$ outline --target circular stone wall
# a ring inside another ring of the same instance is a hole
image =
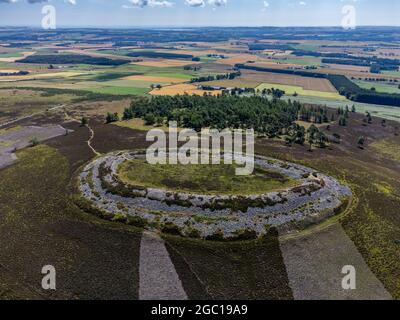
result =
[[[298,182],[296,186],[284,190],[249,196],[227,195],[204,195],[132,186],[121,181],[118,175],[118,169],[122,163],[135,159],[140,159],[146,156],[140,152],[117,152],[99,157],[84,167],[79,178],[79,188],[82,195],[89,203],[91,207],[107,215],[113,215],[116,219],[125,221],[152,229],[156,228],[162,231],[190,237],[210,239],[248,239],[263,235],[272,227],[276,227],[281,230],[290,230],[298,228],[306,224],[317,223],[335,214],[351,195],[351,190],[333,178],[306,167],[299,165],[265,157],[256,157],[255,162],[256,167],[275,172],[285,176]]]

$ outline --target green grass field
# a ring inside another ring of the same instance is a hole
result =
[[[0,53],[0,58],[16,58],[23,57],[23,54],[22,54],[18,52],[10,52],[6,53]]]
[[[292,96],[296,93],[301,96],[308,96],[321,98],[330,99],[345,100],[345,98],[341,96],[337,93],[330,92],[326,92],[310,90],[306,90],[299,86],[284,85],[278,84],[262,83],[264,84],[259,85],[256,89],[261,91],[265,89],[273,89],[271,88],[279,89],[285,91],[286,95],[292,95]]]
[[[109,86],[102,86],[104,87],[95,88],[91,88],[87,90],[96,93],[108,94],[117,95],[144,95],[148,93],[149,89],[145,88],[129,87]]]
[[[254,174],[249,176],[235,176],[236,165],[150,165],[144,160],[140,159],[124,162],[119,169],[119,175],[123,181],[132,185],[144,187],[157,188],[182,192],[191,192],[205,194],[236,194],[245,195],[258,194],[281,189],[296,185],[296,182],[288,179],[278,173],[265,170],[260,168],[256,168]]]
[[[383,74],[391,75],[393,76],[400,77],[400,71],[382,71]]]
[[[137,72],[147,76],[162,76],[167,77],[178,78],[186,80],[190,80],[192,78],[197,74],[192,71],[186,71],[182,68],[174,67],[160,68],[162,67],[154,67],[135,65],[128,65],[130,66],[125,69]]]
[[[98,50],[95,52],[103,54],[109,54],[116,55],[125,56],[130,53],[134,51],[126,49],[108,49],[106,50]]]
[[[321,64],[321,60],[320,58],[310,57],[305,57],[307,56],[301,57],[292,56],[288,56],[286,57],[282,57],[274,59],[275,60],[281,62],[281,63],[294,64],[302,66],[320,66]]]
[[[317,51],[320,47],[323,44],[295,44],[297,45],[293,45],[293,49],[294,48],[298,50],[311,51]]]
[[[400,92],[399,83],[395,83],[391,84],[387,83],[374,82],[368,81],[356,80],[355,83],[362,88],[367,89],[375,88],[377,92],[388,93],[394,93],[399,94]]]

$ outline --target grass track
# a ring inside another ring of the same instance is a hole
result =
[[[184,288],[190,297],[196,298],[203,293],[199,287],[198,282],[203,285],[208,295],[214,299],[230,300],[235,299],[277,300],[282,299],[292,299],[292,292],[288,285],[288,280],[277,236],[271,234],[266,239],[255,242],[225,243],[202,242],[168,236],[164,237],[168,244],[168,250],[172,259],[177,266],[177,270],[184,268],[192,273],[180,273]],[[197,281],[193,283],[193,275]]]

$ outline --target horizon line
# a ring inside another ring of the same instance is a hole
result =
[[[85,28],[90,29],[94,28],[105,29],[123,29],[158,28],[174,29],[179,28],[189,29],[190,28],[337,28],[344,29],[341,25],[278,25],[237,25],[196,25],[192,26],[188,25],[147,25],[127,26],[129,25],[123,26],[114,25],[116,26],[86,25],[62,25],[56,27],[58,28],[52,30],[72,28]],[[364,25],[359,25],[354,29],[349,30],[357,30],[357,28],[363,28],[367,27],[376,28],[400,28],[400,25],[374,25],[362,24]],[[36,25],[0,25],[0,28],[21,28],[44,29],[40,26]]]

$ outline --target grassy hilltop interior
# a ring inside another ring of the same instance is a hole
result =
[[[277,173],[257,167],[252,175],[248,176],[236,176],[235,170],[241,166],[236,164],[204,165],[149,165],[145,159],[137,159],[125,162],[121,165],[118,172],[121,180],[131,185],[149,188],[159,188],[171,191],[195,193],[199,194],[244,195],[260,194],[287,188],[295,185],[295,182]]]
[[[60,124],[72,130],[69,134],[17,152],[18,162],[0,170],[0,266],[0,298],[138,299],[140,241],[143,230],[131,225],[104,220],[79,208],[76,204],[75,178],[81,167],[96,156],[88,143],[100,154],[121,150],[141,150],[147,146],[145,129],[155,127],[156,123],[148,124],[138,115],[130,120],[122,120],[123,112],[142,97],[197,93],[200,97],[206,92],[219,93],[222,88],[247,88],[242,97],[257,95],[270,101],[277,97],[271,91],[263,93],[263,89],[279,89],[284,91],[281,101],[300,101],[308,108],[315,104],[328,108],[328,122],[314,123],[326,136],[339,135],[339,141],[328,143],[323,149],[314,144],[310,152],[307,140],[303,145],[286,142],[284,133],[268,139],[263,131],[256,143],[256,153],[305,165],[335,177],[352,188],[354,198],[346,212],[315,231],[315,236],[331,223],[339,223],[356,246],[370,268],[394,298],[400,299],[400,222],[398,212],[400,206],[399,135],[400,108],[354,101],[339,92],[327,79],[296,74],[276,73],[274,69],[342,75],[362,88],[383,93],[397,94],[400,73],[391,69],[372,74],[369,67],[353,61],[333,61],[325,61],[323,55],[332,51],[369,57],[368,63],[385,63],[372,57],[385,58],[400,59],[400,47],[396,43],[398,30],[365,30],[362,36],[354,32],[351,42],[341,33],[327,33],[323,39],[315,38],[314,31],[300,30],[304,40],[293,34],[279,41],[264,39],[265,30],[252,31],[239,29],[233,34],[239,39],[233,41],[228,31],[212,32],[189,31],[158,33],[131,31],[137,39],[156,42],[158,49],[143,48],[140,40],[110,45],[96,39],[101,35],[85,35],[83,43],[77,43],[82,31],[68,30],[49,36],[46,46],[32,38],[20,43],[6,37],[2,40],[12,46],[0,46],[0,73],[8,74],[0,77],[0,124],[16,121],[3,126],[9,130],[24,126],[42,126]],[[163,234],[169,253],[189,298],[238,299],[292,299],[293,295],[281,251],[279,235],[272,229],[265,239],[232,243],[199,241]],[[258,169],[253,176],[241,179],[231,175],[235,166],[199,167],[151,167],[140,161],[122,164],[120,176],[133,184],[195,192],[249,194],[284,188],[294,182]],[[57,264],[59,290],[53,294],[37,289],[41,279],[40,269],[44,264]],[[350,112],[344,126],[339,124],[338,108],[354,105],[359,113]],[[236,64],[269,68],[265,71],[241,69],[241,76],[228,76],[238,71]],[[106,112],[119,113],[119,121],[105,125]],[[80,56],[79,60],[62,59],[62,54]],[[58,57],[50,63],[39,58],[47,55]],[[73,42],[59,47],[58,41],[69,38]],[[86,116],[92,134],[88,127],[78,124]],[[280,31],[270,31],[272,39],[279,38]],[[368,122],[364,111],[371,111],[372,122]],[[192,123],[195,119],[182,116],[180,120]],[[299,122],[310,126],[315,119]],[[27,75],[16,75],[17,71],[29,71]],[[359,145],[360,137],[364,138],[364,145]],[[117,60],[108,66],[109,60]],[[158,53],[149,56],[149,51]]]

